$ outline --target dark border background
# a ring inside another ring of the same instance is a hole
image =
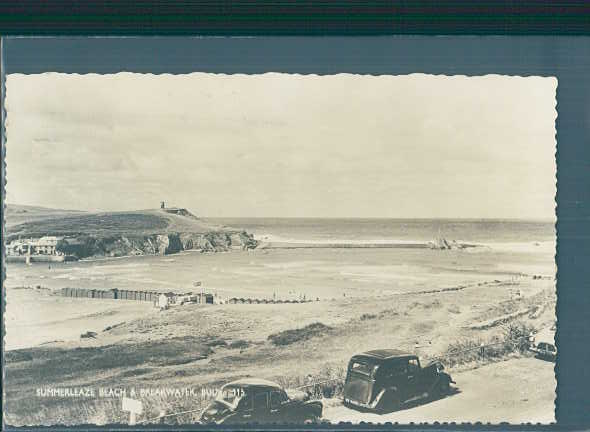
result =
[[[590,33],[590,2],[582,0],[352,0],[345,1],[319,0],[180,0],[173,1],[156,0],[3,0],[0,4],[0,27],[3,35],[69,35],[82,34],[105,35],[183,35],[187,34],[214,35],[329,35],[355,34],[372,35],[393,34],[548,34],[577,35]]]
[[[558,80],[557,104],[557,206],[558,326],[557,339],[559,355],[556,371],[558,382],[556,413],[558,425],[573,428],[590,425],[590,147],[590,38],[541,36],[512,37],[492,36],[485,37],[469,36],[383,36],[379,37],[291,37],[225,38],[184,37],[172,38],[3,38],[3,73],[39,73],[47,71],[77,73],[112,73],[123,71],[150,73],[184,73],[196,71],[224,73],[251,73],[276,72],[328,74],[340,73],[377,74],[401,74],[414,73],[480,75],[491,74],[556,76]]]

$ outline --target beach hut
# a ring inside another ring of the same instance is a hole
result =
[[[93,290],[86,290],[86,297],[89,298],[93,298]]]
[[[161,309],[167,309],[169,305],[169,297],[165,294],[160,294],[158,298],[158,307]]]
[[[142,301],[146,301],[146,293],[145,291],[141,291],[140,294],[140,299],[138,300]]]

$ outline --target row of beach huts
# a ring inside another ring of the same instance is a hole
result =
[[[144,301],[155,302],[159,301],[160,297],[164,296],[168,298],[170,303],[174,303],[178,297],[183,299],[189,296],[168,292],[144,291],[137,291],[114,289],[103,290],[97,289],[73,288],[66,287],[61,289],[60,294],[65,297],[82,298],[109,299]],[[190,295],[190,300],[200,303],[213,303],[213,295],[208,293]]]
[[[227,303],[232,304],[272,304],[295,303],[306,303],[314,301],[310,299],[295,299],[291,300],[287,299],[286,300],[280,299],[267,299],[245,298],[231,298],[227,300]]]
[[[181,294],[170,292],[142,291],[136,291],[116,289],[110,289],[104,290],[96,289],[74,288],[65,287],[60,290],[60,294],[65,297],[80,298],[105,299],[144,301],[152,302],[161,307],[190,303],[211,304],[217,303],[236,304],[275,304],[298,303],[306,303],[314,301],[310,299],[282,299],[236,298],[236,297],[221,301],[217,300],[211,293],[189,293]]]

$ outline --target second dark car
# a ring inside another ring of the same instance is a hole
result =
[[[323,408],[322,401],[310,400],[304,392],[295,392],[290,395],[277,384],[266,380],[249,378],[232,382],[222,387],[215,400],[206,408],[201,417],[201,423],[231,424],[250,423],[295,423],[299,424],[316,421],[321,418]]]
[[[419,358],[415,355],[405,353],[392,349],[381,349],[367,352],[353,356],[349,362],[344,389],[344,403],[349,406],[380,412],[392,411],[412,400],[428,396],[432,397],[446,395],[450,390],[450,383],[454,383],[449,374],[443,372],[443,365],[439,362],[433,362],[425,367],[421,366]]]

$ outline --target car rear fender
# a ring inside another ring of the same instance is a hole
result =
[[[311,413],[315,416],[320,417],[322,416],[323,408],[323,404],[321,401],[315,400],[311,400],[309,401],[305,401],[302,405],[303,409],[307,412]]]
[[[451,378],[450,374],[448,374],[443,372],[439,374],[444,377],[450,383],[456,384],[456,382]]]
[[[429,394],[432,394],[433,390],[437,388],[438,385],[442,382],[444,382],[456,384],[456,382],[452,380],[451,376],[448,373],[440,372],[429,388],[428,391]]]

